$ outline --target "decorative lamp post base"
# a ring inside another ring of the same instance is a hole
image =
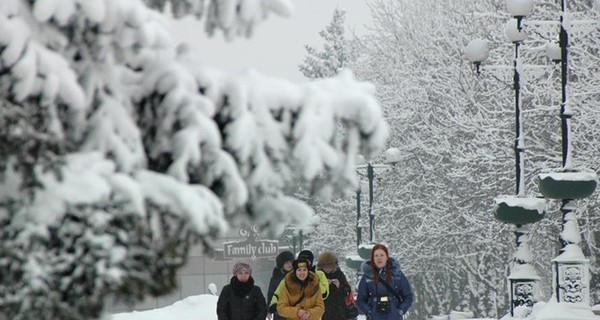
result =
[[[591,310],[590,297],[590,290],[589,286],[590,282],[589,259],[585,258],[581,249],[578,244],[569,244],[564,249],[562,254],[552,260],[554,265],[553,272],[554,279],[553,286],[555,298],[558,303],[567,303],[571,308]]]
[[[531,309],[535,303],[539,301],[540,292],[539,277],[535,269],[531,263],[532,258],[528,242],[528,229],[525,225],[540,221],[545,216],[546,200],[534,197],[514,196],[502,196],[494,199],[495,203],[494,213],[497,220],[515,225],[515,230],[517,249],[514,256],[511,268],[511,273],[508,278],[510,285],[510,313],[511,317],[516,316],[515,309],[519,307]]]
[[[515,316],[514,311],[517,307],[522,307],[533,308],[534,304],[540,300],[540,287],[539,282],[540,278],[532,265],[527,263],[528,264],[515,264],[512,268],[510,276],[509,276],[511,300],[512,305],[511,308],[512,316]]]
[[[575,244],[570,244],[565,247],[560,255],[552,260],[553,264],[553,295],[549,302],[540,309],[534,319],[539,320],[599,320],[600,316],[595,315],[590,304],[590,296],[589,281],[590,277],[589,268],[589,260],[585,258],[579,246]]]

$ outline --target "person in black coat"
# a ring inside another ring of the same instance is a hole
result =
[[[276,265],[273,270],[268,289],[267,294],[267,304],[270,304],[269,312],[267,315],[267,319],[282,320],[286,319],[281,317],[276,313],[277,299],[273,300],[273,296],[276,289],[287,273],[292,270],[293,267],[292,264],[294,260],[294,256],[292,252],[288,251],[283,251],[277,255],[276,260]]]
[[[346,320],[346,301],[352,289],[343,272],[339,269],[337,256],[333,252],[325,251],[319,257],[318,264],[318,268],[324,272],[329,282],[329,293],[328,298],[324,300],[325,306],[325,312],[321,320]]]
[[[218,320],[264,320],[266,316],[267,312],[266,302],[261,290],[258,286],[254,285],[254,280],[251,275],[252,269],[249,262],[235,262],[233,269],[234,276],[230,279],[230,284],[224,286],[217,302],[217,316]]]

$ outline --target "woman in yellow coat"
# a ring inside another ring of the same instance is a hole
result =
[[[314,272],[309,271],[310,263],[306,258],[299,258],[293,262],[293,272],[289,272],[284,279],[285,286],[284,286],[277,303],[277,313],[281,316],[289,320],[319,320],[324,313],[324,302],[320,290],[318,277]]]

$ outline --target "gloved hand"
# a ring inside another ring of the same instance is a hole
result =
[[[271,313],[275,314],[277,311],[277,304],[273,303],[275,304],[273,304],[269,306],[269,310],[267,310]]]

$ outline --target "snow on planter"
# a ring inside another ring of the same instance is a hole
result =
[[[595,191],[597,184],[597,175],[594,171],[580,170],[574,171],[559,171],[543,173],[539,174],[539,187],[540,191],[546,198],[555,199],[580,199],[588,197]]]
[[[510,196],[503,196],[494,199],[495,203],[495,218],[503,222],[518,225],[523,225],[540,221],[545,215],[546,201],[542,198]]]

